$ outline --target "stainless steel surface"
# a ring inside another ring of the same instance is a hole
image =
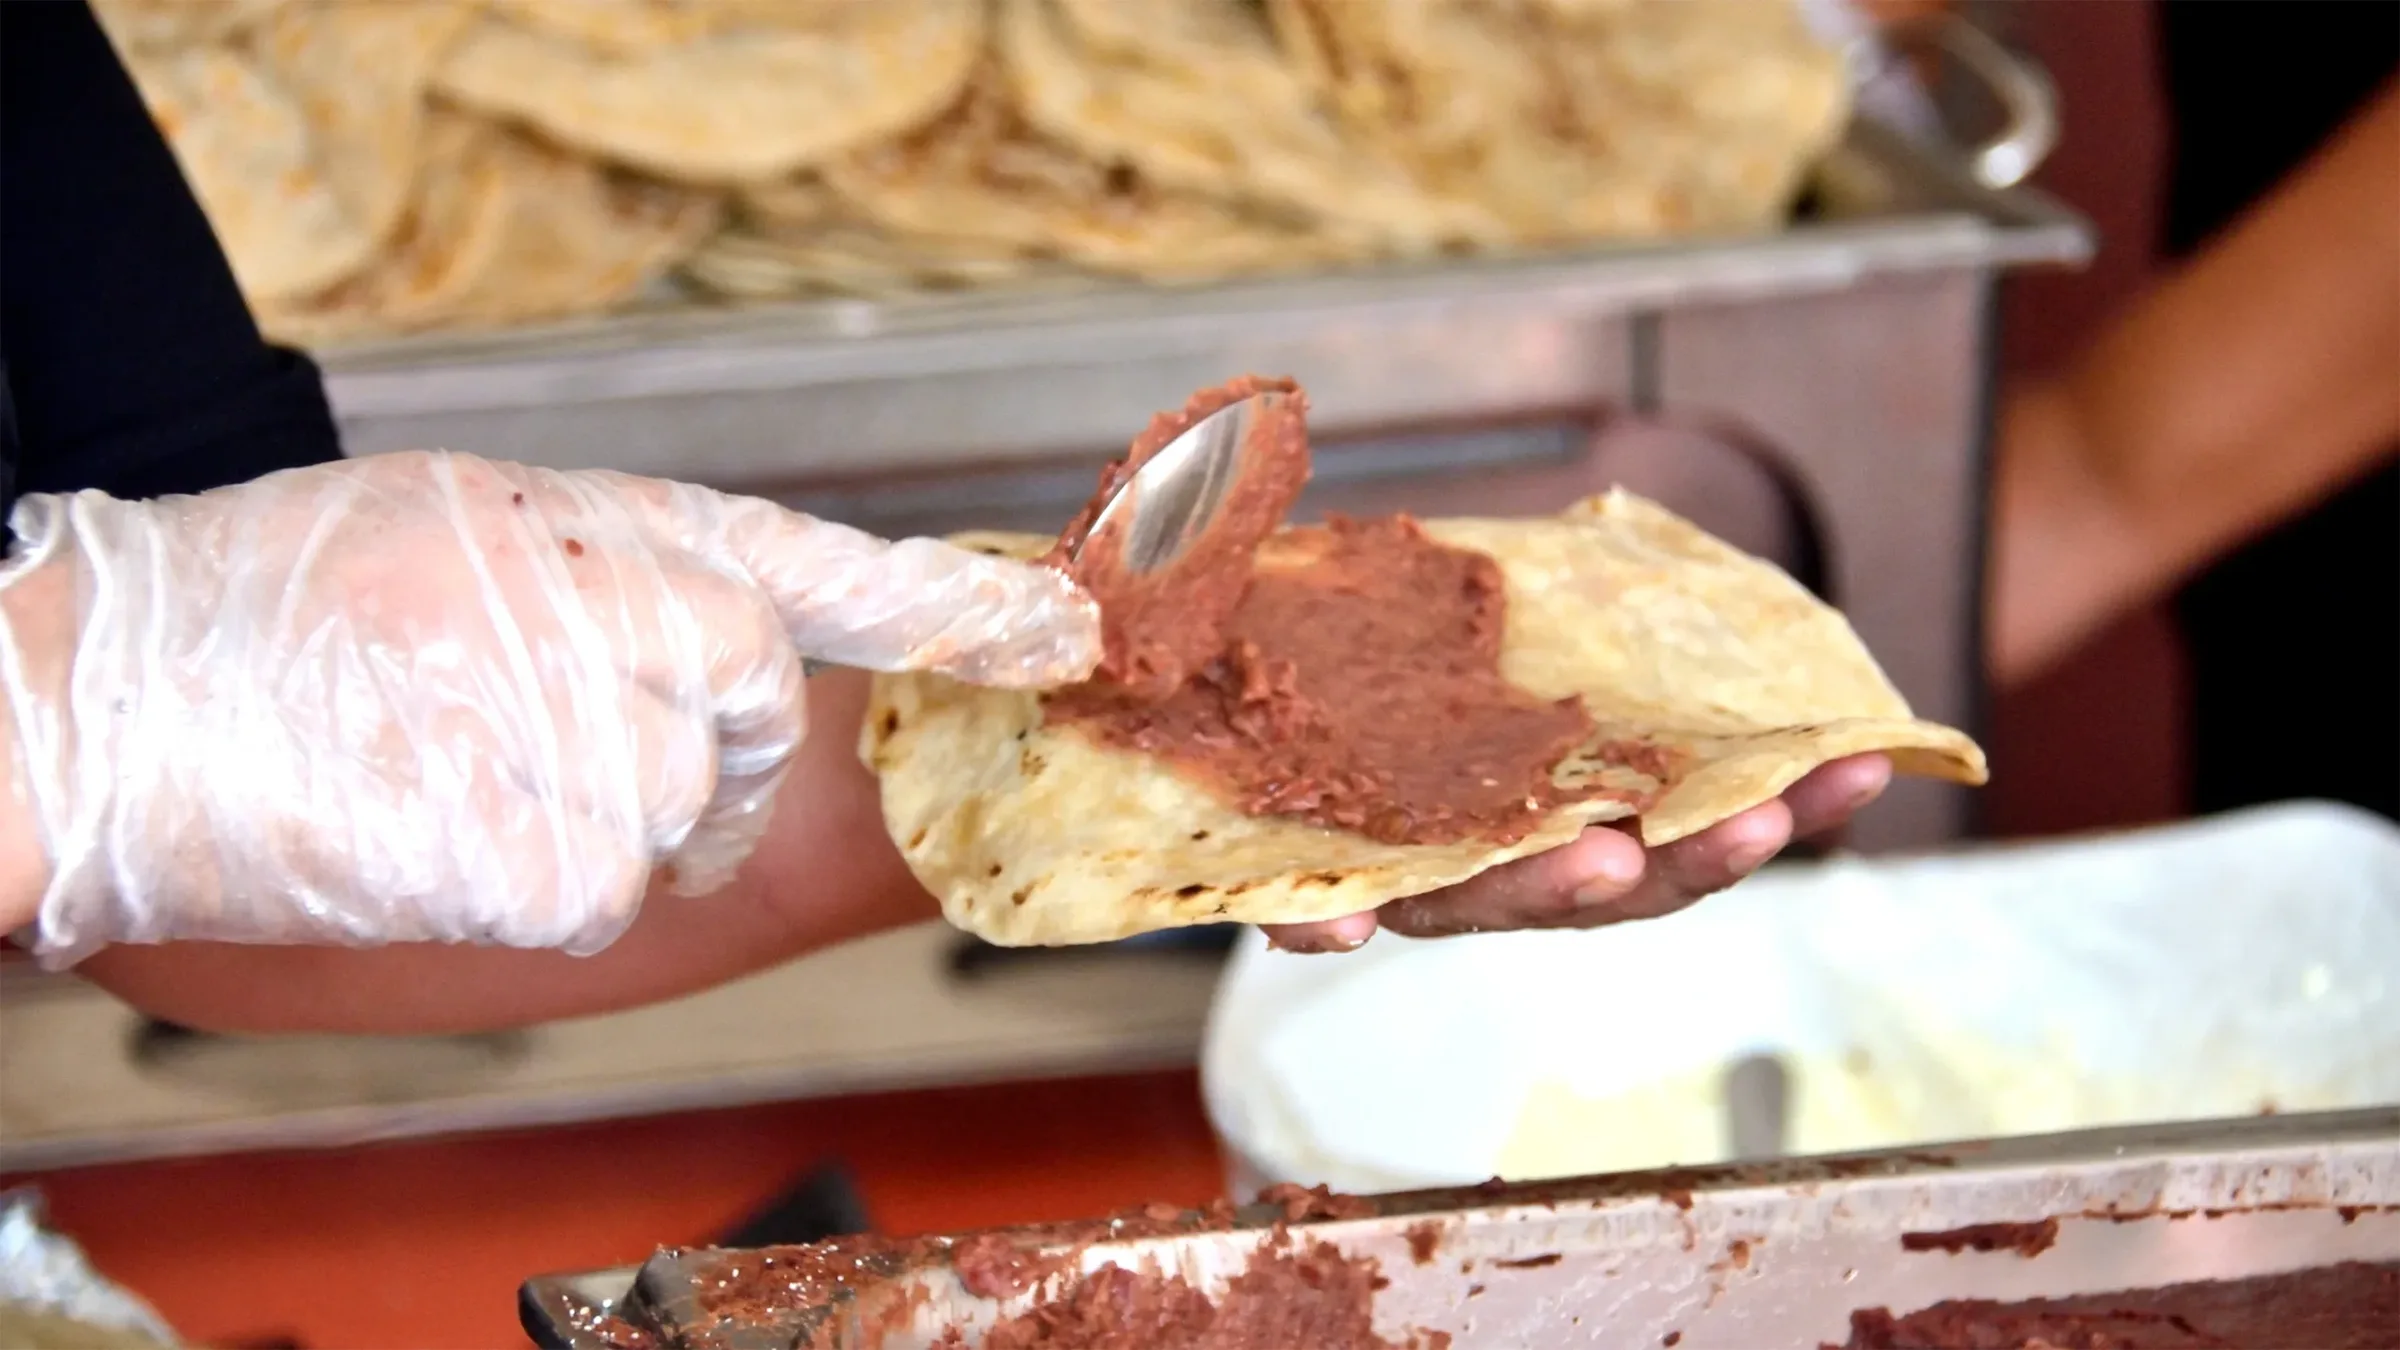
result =
[[[1789,1074],[1780,1056],[1762,1053],[1745,1056],[1731,1064],[1725,1073],[1723,1091],[1728,1130],[1728,1156],[1738,1161],[1760,1161],[1780,1157],[1785,1151],[1789,1103]]]
[[[2042,69],[2010,51],[1981,27],[1959,14],[1943,14],[1892,26],[1884,33],[1889,47],[1903,54],[1919,44],[1936,50],[1976,83],[1999,110],[1999,126],[1988,136],[1959,150],[1957,157],[1978,182],[1995,190],[2012,188],[2027,180],[2056,147],[2060,131],[2056,89]]]
[[[1198,421],[1152,455],[1105,499],[1083,543],[1111,529],[1122,534],[1122,566],[1134,576],[1159,571],[1175,563],[1213,522],[1239,480],[1254,467],[1252,427],[1258,416],[1284,402],[1284,395],[1269,393],[1245,398]]]
[[[1824,588],[1919,716],[1973,731],[1982,719],[1978,628],[1993,279],[1984,273],[1963,270],[1881,277],[1842,291],[1674,310],[1657,319],[1657,404],[1666,408],[1734,409],[1798,486],[1823,541]],[[1923,779],[1900,779],[1851,826],[1848,843],[1868,853],[1931,845],[1971,833],[1972,790]]]
[[[1377,1263],[1393,1283],[1375,1299],[1379,1333],[1449,1332],[1455,1350],[1530,1346],[1655,1347],[1665,1342],[1696,1350],[1842,1342],[1851,1310],[1884,1306],[1903,1313],[1949,1298],[2023,1299],[2272,1274],[2346,1260],[2400,1260],[2400,1109],[2273,1117],[1954,1145],[1840,1160],[1805,1160],[1386,1197],[1373,1218],[1300,1225],[1305,1234]],[[1071,1253],[1077,1270],[1108,1263],[1177,1273],[1213,1294],[1244,1266],[1274,1215],[1250,1210],[1234,1232],[1101,1243]],[[577,1322],[624,1299],[637,1272],[622,1270],[530,1280],[520,1301],[529,1333],[543,1346],[601,1350]],[[906,1330],[843,1343],[914,1350],[955,1324],[972,1335],[1034,1296],[1003,1303],[968,1297],[948,1270],[904,1276],[891,1305],[917,1304]],[[2056,1219],[2055,1244],[2040,1252],[1904,1250],[1900,1238],[1987,1224],[2037,1224]],[[723,1323],[682,1345],[788,1347],[759,1324]],[[654,1295],[706,1263],[669,1254],[646,1271]]]

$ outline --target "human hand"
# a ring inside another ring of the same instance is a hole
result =
[[[281,474],[200,496],[125,503],[96,493],[24,499],[13,519],[20,543],[0,588],[0,666],[14,715],[21,783],[51,866],[36,925],[36,952],[67,965],[106,943],[178,940],[365,945],[441,940],[597,952],[629,925],[655,867],[686,895],[718,885],[753,848],[804,728],[800,655],[871,669],[930,669],[980,683],[1035,687],[1082,678],[1099,655],[1091,604],[1056,572],[916,539],[896,544],[708,489],[598,472],[561,473],[429,451],[367,458]]]
[[[1671,913],[1740,881],[1793,841],[1834,829],[1881,793],[1893,775],[1889,760],[1882,755],[1868,754],[1830,761],[1800,779],[1778,799],[1747,810],[1696,834],[1647,851],[1626,822],[1594,827],[1561,847],[1499,866],[1457,885],[1330,920],[1265,928],[1273,945],[1294,952],[1343,951],[1363,945],[1379,928],[1415,938],[1535,928],[1588,928]]]

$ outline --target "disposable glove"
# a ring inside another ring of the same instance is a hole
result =
[[[685,895],[721,886],[765,830],[776,789],[804,733],[802,656],[876,670],[934,670],[976,683],[1035,688],[1080,680],[1100,655],[1091,601],[1057,572],[920,539],[896,542],[699,487],[600,472],[560,472],[425,451],[294,470],[202,495],[133,503],[94,493],[25,497],[12,516],[17,548],[0,576],[0,675],[16,725],[18,797],[32,809],[52,870],[34,933],[36,954],[60,968],[109,943],[201,939],[263,943],[467,942],[594,953],[625,930],[657,868]]]

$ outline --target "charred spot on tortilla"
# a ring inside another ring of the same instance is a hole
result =
[[[1128,579],[1090,546],[1097,501],[1057,540],[976,532],[960,543],[1069,566],[1098,600],[1109,656],[1088,684],[1043,693],[981,689],[927,674],[877,675],[860,752],[878,774],[886,827],[950,921],[998,945],[1099,942],[1197,922],[1288,923],[1335,917],[1457,883],[1500,863],[1561,845],[1594,823],[1632,818],[1652,846],[1688,835],[1775,796],[1819,763],[1853,753],[1889,752],[1898,772],[1981,783],[1983,752],[1960,731],[1916,719],[1840,615],[1769,563],[1737,551],[1655,504],[1615,491],[1540,519],[1341,519],[1272,531],[1306,479],[1305,402],[1290,381],[1248,381],[1206,392],[1154,422],[1101,481],[1103,493],[1196,419],[1265,387],[1294,413],[1270,428],[1282,466],[1222,540],[1149,579]],[[898,732],[876,736],[884,712],[899,714]]]

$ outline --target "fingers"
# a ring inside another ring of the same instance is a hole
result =
[[[1382,927],[1405,935],[1427,937],[1466,932],[1532,928],[1587,928],[1630,919],[1662,916],[1734,883],[1774,855],[1790,839],[1791,813],[1779,802],[1768,802],[1668,846],[1646,852],[1630,830],[1611,826],[1595,828],[1561,849],[1501,866],[1448,890],[1394,902],[1381,912]]]
[[[682,895],[706,894],[728,882],[765,833],[776,795],[804,737],[807,696],[800,655],[783,637],[778,614],[761,599],[754,603],[748,622],[753,634],[744,657],[720,659],[712,670],[713,714],[718,755],[716,785],[684,842],[669,856],[669,888]]]
[[[1101,655],[1097,606],[1061,573],[1047,567],[978,554],[927,538],[886,544],[860,534],[823,553],[811,565],[818,576],[838,578],[804,614],[816,639],[801,638],[803,648],[834,662],[873,669],[934,671],[973,683],[1007,687],[1045,687],[1074,682],[1089,674]]]
[[[1894,775],[1890,758],[1881,754],[1863,754],[1835,760],[1819,766],[1784,792],[1782,799],[1791,810],[1794,822],[1793,838],[1807,839],[1841,826],[1856,812],[1875,800],[1889,785]]]
[[[1417,938],[1530,928],[1584,928],[1668,914],[1740,881],[1781,851],[1790,841],[1834,829],[1882,792],[1893,776],[1889,758],[1873,753],[1831,761],[1808,773],[1777,799],[1738,814],[1692,836],[1646,851],[1626,823],[1589,829],[1572,842],[1542,854],[1501,865],[1456,886],[1392,902],[1380,910],[1312,923],[1265,927],[1272,944],[1290,951],[1341,951],[1362,945],[1379,928]]]
[[[1045,687],[1074,682],[1089,674],[1101,655],[1097,609],[1088,597],[1053,568],[976,553],[928,538],[890,542],[846,526],[810,518],[766,502],[681,488],[679,514],[697,552],[729,562],[755,581],[771,598],[793,643],[815,659],[866,669],[935,671],[974,683],[1011,687]]]
[[[1412,936],[1437,936],[1532,927],[1570,926],[1579,906],[1578,891],[1597,886],[1611,896],[1639,882],[1646,867],[1641,846],[1631,835],[1611,828],[1594,828],[1557,849],[1501,865],[1455,886],[1397,901],[1373,911],[1316,923],[1267,928],[1270,941],[1289,950],[1346,950],[1364,942],[1380,927]]]
[[[1348,951],[1363,945],[1378,929],[1377,911],[1363,911],[1328,920],[1280,925],[1262,925],[1262,930],[1272,946],[1294,953],[1318,953]]]
[[[509,838],[518,831],[504,830],[492,841],[507,882],[503,890],[482,889],[466,917],[481,920],[468,940],[531,948],[555,948],[573,956],[589,955],[605,948],[631,925],[651,870],[651,859],[636,840],[607,820],[553,812],[545,822],[525,822],[525,833],[541,829],[541,838]]]
[[[586,808],[603,812],[620,800],[636,803],[646,861],[660,862],[662,879],[684,894],[714,890],[747,858],[765,830],[769,803],[804,735],[802,664],[775,601],[728,550],[723,525],[739,512],[809,524],[774,506],[671,483],[602,474],[540,474],[525,484],[546,523],[544,593],[572,650],[612,663],[588,698],[562,698],[556,683],[548,688],[587,777],[576,788]],[[513,523],[523,510],[500,512]]]

